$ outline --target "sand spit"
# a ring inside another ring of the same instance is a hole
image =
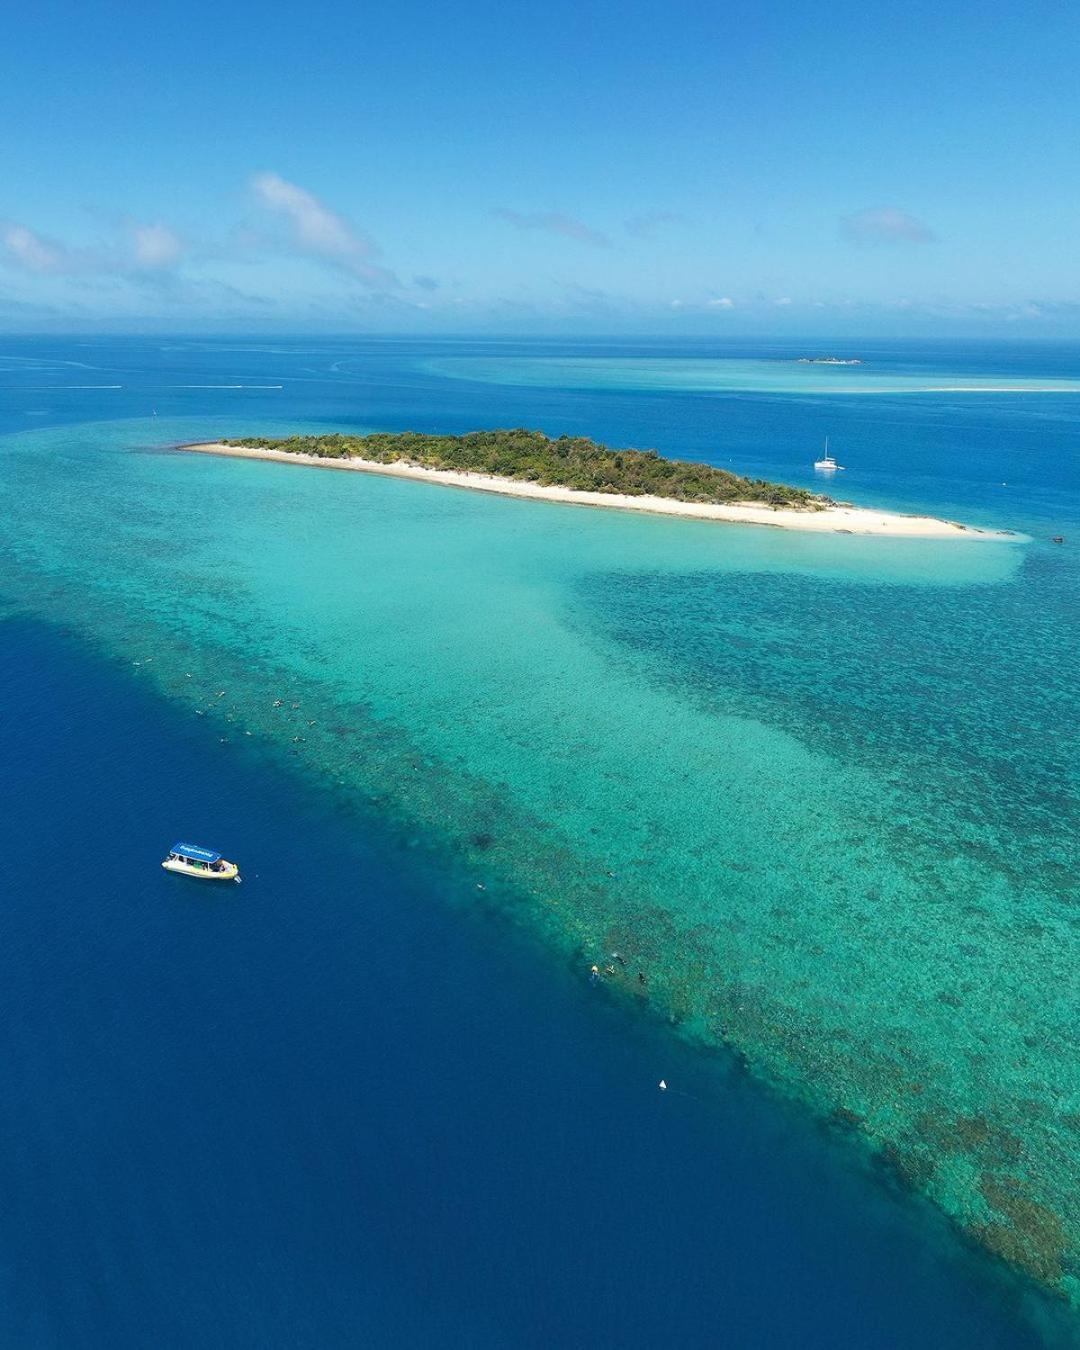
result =
[[[694,503],[653,496],[634,496],[584,491],[475,473],[435,469],[400,462],[387,464],[354,458],[334,459],[261,447],[247,447],[216,443],[190,443],[179,448],[194,452],[249,459],[257,459],[371,473],[542,501],[650,513],[721,522],[760,525],[811,532],[940,539],[999,540],[1018,537],[927,516],[910,515],[848,505],[831,506],[816,512],[747,503],[727,504]]]

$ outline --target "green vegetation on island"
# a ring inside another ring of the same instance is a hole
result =
[[[745,477],[706,464],[665,458],[652,450],[614,450],[584,437],[551,438],[541,432],[524,429],[503,429],[456,435],[430,435],[414,432],[355,435],[334,434],[273,439],[254,437],[224,441],[225,445],[268,449],[335,460],[355,458],[382,464],[402,463],[435,470],[476,473],[582,491],[640,496],[647,495],[688,502],[718,504],[751,503],[805,510],[821,510],[830,500],[805,489]]]

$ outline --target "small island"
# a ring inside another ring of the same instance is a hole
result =
[[[614,450],[585,437],[549,437],[542,432],[518,428],[474,432],[463,435],[439,435],[410,432],[395,433],[302,435],[283,438],[246,437],[180,447],[195,452],[353,470],[432,482],[455,487],[556,502],[815,531],[924,537],[999,538],[1003,535],[933,518],[859,508],[801,488],[743,476],[699,462],[665,458],[653,450]]]
[[[830,356],[824,357],[803,357],[797,358],[796,363],[805,364],[820,364],[834,366],[857,366],[863,364],[863,360],[859,358],[841,358]]]
[[[668,459],[651,450],[613,450],[588,438],[564,436],[552,439],[540,431],[513,429],[472,432],[464,435],[429,435],[413,432],[351,435],[301,436],[284,439],[251,438],[222,442],[228,446],[270,449],[334,460],[355,460],[382,465],[405,464],[436,470],[486,475],[585,492],[659,497],[676,501],[702,503],[748,502],[806,510],[822,510],[831,500],[808,490],[749,478],[699,462]]]

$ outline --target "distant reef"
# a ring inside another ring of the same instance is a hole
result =
[[[796,363],[805,364],[820,364],[838,366],[857,366],[863,364],[863,360],[859,358],[841,358],[830,356],[826,357],[803,357],[797,358]]]

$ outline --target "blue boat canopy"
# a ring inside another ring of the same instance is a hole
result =
[[[220,853],[197,846],[182,842],[178,842],[172,846],[171,852],[196,861],[211,863],[219,861],[223,857]]]

